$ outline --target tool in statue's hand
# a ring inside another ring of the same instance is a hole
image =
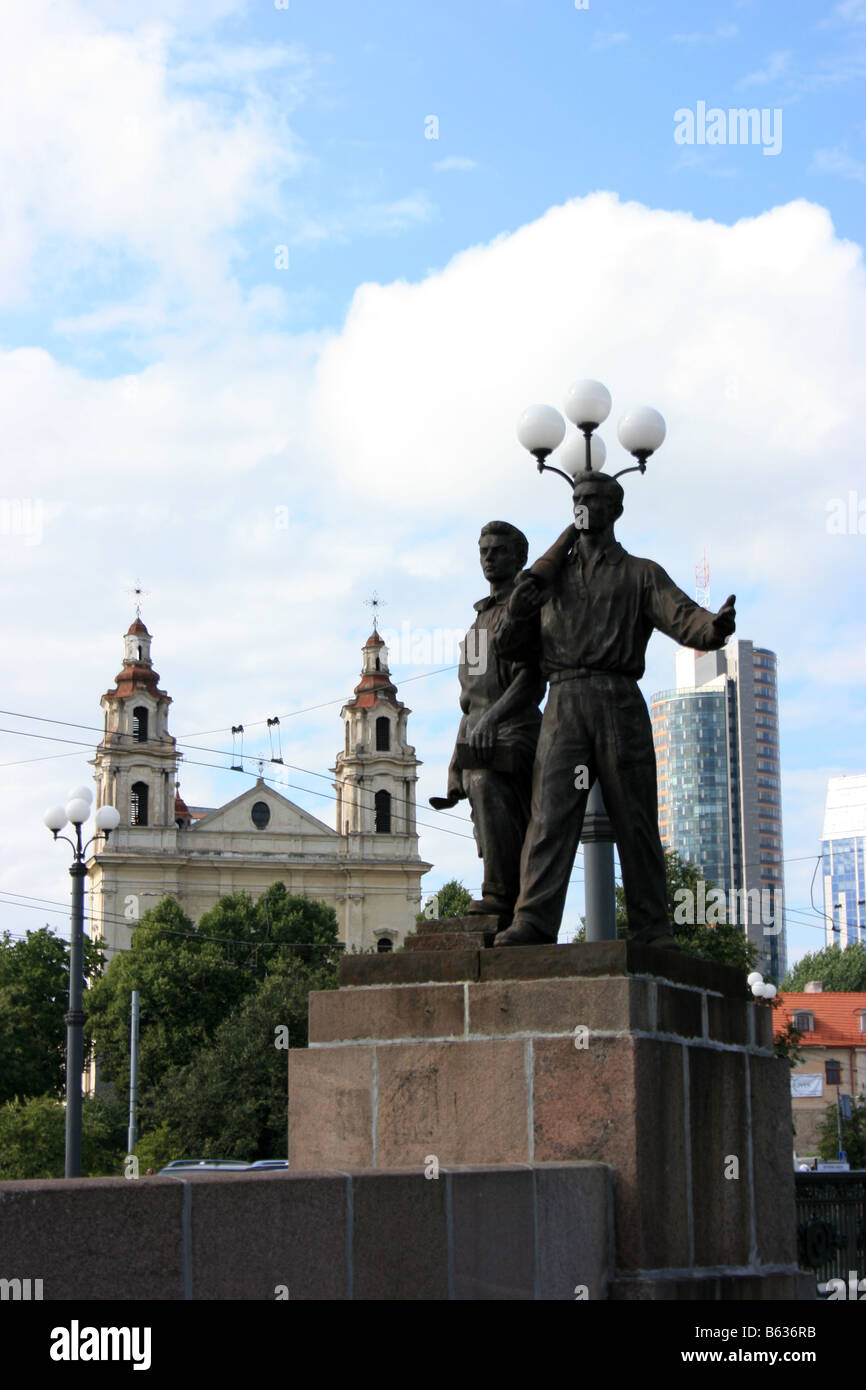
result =
[[[533,616],[541,607],[545,598],[544,589],[538,577],[529,572],[525,572],[518,580],[508,602],[508,612],[514,617],[519,619]]]

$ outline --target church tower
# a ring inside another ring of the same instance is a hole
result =
[[[167,718],[171,697],[158,688],[159,676],[151,664],[151,636],[139,615],[125,634],[123,664],[113,687],[102,696],[101,705],[104,712],[104,733],[94,760],[98,807],[104,804],[114,805],[122,818],[114,839],[116,848],[135,845],[137,831],[148,829],[176,830],[177,755],[175,740],[167,731]],[[152,836],[147,836],[149,846],[156,848]]]
[[[407,739],[407,717],[411,712],[397,697],[397,691],[389,672],[387,646],[375,627],[363,648],[363,663],[360,683],[355,687],[354,696],[341,710],[344,727],[344,749],[336,758],[337,831],[347,837],[360,834],[390,837],[414,837],[417,845],[415,789],[420,763]]]

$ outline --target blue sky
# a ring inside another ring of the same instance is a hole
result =
[[[0,89],[0,399],[6,435],[3,499],[40,506],[40,533],[0,535],[9,711],[98,727],[98,698],[117,670],[136,577],[149,592],[143,608],[178,736],[281,715],[298,766],[325,773],[341,743],[338,707],[355,682],[373,588],[387,600],[382,626],[432,632],[466,625],[482,588],[474,549],[479,525],[498,514],[523,525],[537,554],[567,521],[567,495],[558,479],[537,477],[513,437],[514,419],[535,398],[559,404],[572,378],[600,376],[615,396],[607,447],[623,405],[647,398],[667,416],[670,437],[644,479],[631,478],[621,534],[626,547],[659,560],[688,592],[704,546],[710,559],[713,606],[737,592],[740,635],[779,653],[790,954],[823,944],[808,896],[828,775],[863,770],[862,534],[828,534],[827,508],[863,485],[857,410],[863,377],[866,0],[830,5],[641,5],[545,3],[232,3],[15,4],[2,0],[4,51]],[[0,926],[63,925],[67,879],[39,815],[88,775],[87,755],[23,735],[90,736],[4,715],[5,860],[0,877]],[[412,662],[394,670],[408,704],[422,769],[421,800],[440,790],[456,722],[454,674],[429,675]],[[767,110],[781,146],[675,143],[675,113],[702,108]],[[428,809],[421,844],[431,890],[453,873],[478,889],[474,847],[436,828]],[[188,766],[182,784],[189,801],[216,804],[241,790],[236,776]],[[672,684],[674,646],[659,636],[651,644],[645,693]],[[330,822],[333,802],[300,775],[290,795]],[[579,860],[565,923],[582,910]],[[334,707],[307,716],[291,712],[334,698]]]

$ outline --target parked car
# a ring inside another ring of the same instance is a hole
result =
[[[247,1162],[221,1159],[183,1159],[172,1161],[159,1171],[159,1175],[179,1174],[183,1172],[198,1171],[220,1172],[225,1171],[248,1171],[251,1165]]]
[[[288,1160],[278,1159],[269,1159],[265,1160],[258,1160],[249,1165],[251,1170],[288,1170],[289,1166]]]

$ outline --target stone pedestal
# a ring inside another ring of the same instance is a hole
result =
[[[289,1152],[291,1168],[422,1169],[434,1158],[441,1165],[594,1162],[613,1169],[615,1256],[609,1298],[797,1297],[789,1068],[772,1054],[771,1009],[748,998],[740,971],[675,953],[619,941],[568,946],[486,949],[477,945],[344,958],[340,990],[310,995],[309,1047],[290,1054]]]

